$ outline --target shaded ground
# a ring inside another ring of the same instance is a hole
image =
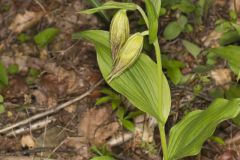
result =
[[[95,50],[93,45],[83,40],[72,40],[72,33],[90,29],[106,29],[107,25],[100,17],[93,15],[82,15],[75,12],[92,7],[83,0],[54,0],[50,1],[30,0],[0,0],[0,61],[7,69],[14,65],[18,65],[18,72],[9,75],[9,84],[5,87],[1,87],[0,93],[4,98],[5,112],[0,115],[0,159],[21,159],[26,160],[30,157],[45,157],[62,160],[79,160],[90,159],[94,154],[89,150],[93,145],[102,147],[106,144],[116,159],[132,160],[159,160],[157,154],[161,153],[158,132],[151,123],[151,118],[143,115],[133,120],[140,129],[146,123],[149,128],[147,137],[151,144],[141,142],[141,137],[130,134],[130,138],[122,140],[121,136],[128,132],[119,123],[115,113],[111,108],[111,103],[106,103],[99,105],[95,105],[96,100],[104,95],[99,91],[104,88],[108,88],[103,81],[96,62]],[[208,93],[214,88],[225,83],[231,83],[231,80],[219,78],[221,82],[217,81],[219,77],[232,77],[228,70],[223,70],[227,65],[222,61],[215,67],[221,70],[216,72],[216,76],[211,76],[210,71],[190,76],[188,84],[175,86],[171,82],[172,94],[172,112],[167,125],[167,129],[181,119],[184,114],[197,108],[204,108],[211,102],[212,98]],[[206,62],[206,57],[203,55],[197,60],[185,50],[181,42],[182,38],[192,41],[204,48],[215,44],[216,35],[209,37],[214,29],[216,20],[220,18],[229,18],[227,12],[229,5],[223,5],[219,2],[213,6],[204,22],[204,26],[197,28],[195,32],[185,34],[171,42],[167,41],[160,37],[163,52],[167,54],[169,58],[182,61],[185,65],[180,71],[185,75],[190,75],[195,67]],[[229,149],[228,145],[221,145],[209,140],[205,145],[200,155],[191,159],[221,159],[220,155],[232,157],[238,150],[238,146]],[[34,41],[34,36],[41,31],[50,27],[58,28],[60,32],[53,41],[43,48],[39,47]],[[233,136],[237,137],[238,127],[229,121],[222,124],[215,133],[226,141]],[[25,124],[5,131],[1,129],[45,112],[50,112],[42,117],[27,121]],[[62,110],[58,110],[59,106],[82,95],[82,99],[69,105]],[[163,29],[172,18],[171,14],[163,17],[159,24]],[[136,110],[121,96],[121,103],[126,107],[128,112]],[[133,22],[131,28],[137,27],[136,16],[131,14],[130,18]],[[18,40],[21,33],[28,36],[28,41]],[[202,87],[200,94],[194,89],[199,83]],[[206,83],[203,78],[207,78],[210,82]],[[93,92],[88,91],[95,86]],[[113,140],[120,139],[120,143]],[[151,142],[153,137],[156,143]],[[161,36],[164,31],[160,30]],[[145,132],[143,128],[140,133]],[[203,38],[207,39],[202,43]]]

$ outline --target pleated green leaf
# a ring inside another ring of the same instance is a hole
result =
[[[161,0],[151,0],[152,3],[154,7],[158,17],[160,16],[161,6]]]
[[[158,27],[158,15],[155,9],[154,4],[150,1],[152,0],[145,0],[145,3],[148,17],[149,25],[149,42],[152,43],[157,39]]]
[[[97,12],[104,11],[102,10],[117,9],[122,9],[131,10],[135,10],[137,9],[137,5],[133,3],[126,3],[118,2],[111,1],[104,3],[102,6],[95,8],[82,11],[78,12],[80,13],[89,14],[93,14]]]
[[[188,114],[178,123],[172,128],[170,132],[169,147],[168,146],[169,158],[171,160],[175,160],[180,159],[187,156],[192,156],[197,154],[200,152],[202,145],[214,132],[218,124],[225,120],[235,118],[240,112],[240,99],[235,99],[230,101],[223,99],[217,99],[205,110],[200,110],[194,111]]]
[[[239,75],[240,73],[240,65],[239,60],[240,54],[239,49],[240,51],[240,46],[229,45],[229,46],[220,47],[211,49],[210,51],[215,53],[222,58],[228,61],[229,64],[231,68],[236,75]]]
[[[153,116],[160,122],[164,124],[168,117],[170,111],[171,101],[170,91],[166,77],[164,75],[164,81],[162,82],[158,79],[157,72],[156,64],[150,57],[145,54],[141,54],[138,60],[129,69],[124,72],[118,77],[113,80],[109,85],[115,90],[126,97],[132,104],[141,110]],[[99,67],[105,80],[111,71],[112,65],[112,60],[110,52],[109,36],[109,32],[97,30],[91,30],[89,31],[85,31],[77,34],[80,36],[90,41],[95,44],[97,52],[97,58]],[[163,103],[162,108],[157,108],[159,102],[158,99],[158,92],[157,90],[159,83],[163,83],[163,91],[164,95],[162,95]]]

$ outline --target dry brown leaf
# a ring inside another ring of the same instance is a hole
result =
[[[4,94],[6,99],[14,99],[21,98],[23,102],[24,98],[24,94],[27,94],[28,92],[28,87],[26,83],[25,82],[24,77],[16,75],[17,76],[12,76],[10,79],[10,81],[8,87],[5,89]]]
[[[228,4],[226,3],[229,1],[223,0],[216,0],[214,1],[215,5],[219,5],[219,6],[223,7]]]
[[[118,122],[113,122],[111,123],[110,123],[101,127],[99,127],[99,128],[96,132],[94,142],[96,144],[101,144],[105,143],[105,141],[113,135],[119,130],[120,126]]]
[[[0,149],[1,151],[16,150],[20,150],[22,147],[20,141],[20,139],[16,137],[14,138],[9,138],[6,136],[0,136],[0,143],[1,141],[0,145]]]
[[[33,148],[37,145],[36,144],[32,136],[30,135],[26,135],[21,138],[21,143],[22,147]]]
[[[38,90],[34,90],[32,94],[35,98],[37,104],[41,106],[46,106],[47,104],[47,97],[42,91]]]
[[[218,160],[234,160],[239,158],[236,151],[232,150],[227,150],[229,151],[226,151],[221,155],[216,159]]]
[[[43,132],[36,140],[36,146],[39,147],[55,147],[59,145],[60,143],[64,141],[64,140],[67,136],[65,131],[60,128],[54,127],[53,128],[47,129],[45,134],[45,132]]]
[[[73,113],[76,112],[77,106],[76,104],[73,104],[63,109],[69,113]]]
[[[68,137],[65,141],[65,143],[66,147],[70,148],[74,148],[72,149],[77,152],[79,156],[78,157],[78,158],[89,159],[91,155],[90,151],[89,150],[89,145],[90,144],[86,143],[86,138],[84,137]]]
[[[240,1],[238,0],[231,0],[229,1],[230,5],[230,10],[235,10],[236,7],[238,13],[240,13]],[[235,2],[234,3],[234,1],[235,1]]]
[[[109,138],[118,130],[119,126],[116,122],[112,122],[111,124],[111,110],[106,107],[104,107],[97,109],[95,108],[91,109],[85,113],[83,113],[83,117],[82,117],[78,126],[78,131],[80,136],[86,137],[89,142],[93,144],[100,144],[105,142],[105,140]]]
[[[231,75],[231,71],[228,69],[217,69],[212,71],[211,72],[211,76],[212,78],[215,82],[217,86],[223,86],[228,87],[228,85],[232,80]]]
[[[52,73],[55,77],[58,83],[62,84],[58,86],[60,87],[59,89],[60,95],[63,94],[71,94],[77,92],[85,91],[86,87],[88,87],[86,83],[84,83],[83,78],[78,76],[74,71],[70,71],[66,70],[63,68],[58,66],[54,63],[49,63],[44,66],[44,69],[50,73]]]
[[[9,29],[15,33],[20,33],[25,30],[31,27],[37,23],[39,22],[43,15],[43,13],[41,12],[35,12],[29,11],[25,11],[25,13],[23,14],[17,14],[10,26]]]
[[[204,47],[215,48],[220,46],[218,40],[219,42],[219,40],[222,35],[223,34],[215,31],[212,31],[211,33],[203,37],[201,40],[203,43]]]

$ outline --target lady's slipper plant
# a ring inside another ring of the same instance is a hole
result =
[[[161,6],[161,0],[145,0],[146,12],[139,6],[133,3],[107,2],[99,7],[79,12],[85,14],[91,14],[109,9],[114,9],[118,10],[111,21],[110,32],[99,30],[90,30],[74,34],[72,38],[84,38],[94,43],[97,51],[97,58],[99,67],[103,76],[108,84],[115,90],[124,96],[136,107],[157,119],[159,127],[164,160],[173,160],[180,159],[184,157],[198,154],[204,141],[210,137],[219,123],[225,120],[236,117],[240,112],[240,99],[235,99],[230,101],[223,99],[217,99],[205,110],[199,110],[191,112],[184,117],[181,121],[171,128],[168,138],[165,133],[165,125],[170,113],[171,103],[170,89],[166,78],[162,71],[161,56],[160,47],[158,41],[158,23]],[[126,14],[131,11],[138,11],[146,23],[146,31],[130,34],[129,22]],[[148,42],[155,48],[156,62],[150,58],[147,54],[142,53],[143,43],[143,39],[148,36]]]

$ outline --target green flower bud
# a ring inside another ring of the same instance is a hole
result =
[[[129,21],[126,12],[126,10],[119,10],[114,16],[111,23],[110,30],[110,37],[111,49],[113,62],[117,61],[116,60],[117,55],[120,50],[125,43],[126,41],[129,37],[130,32],[129,25]]]
[[[136,61],[140,54],[142,50],[143,46],[143,35],[140,33],[136,33],[130,37],[124,45],[119,52],[118,57],[117,57],[111,72],[107,79],[109,84],[112,80],[120,75]]]

